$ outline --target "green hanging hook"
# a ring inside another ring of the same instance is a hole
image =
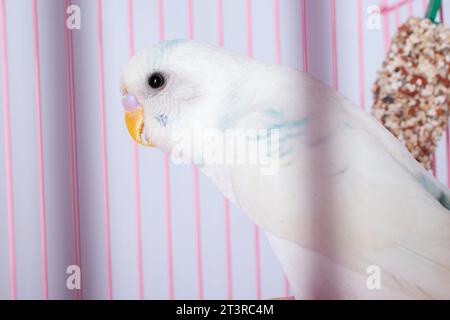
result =
[[[434,23],[436,23],[436,17],[439,10],[441,6],[441,0],[430,0],[429,3],[427,10],[426,17]]]

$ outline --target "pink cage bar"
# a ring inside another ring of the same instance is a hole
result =
[[[15,239],[14,185],[10,115],[13,106],[9,95],[11,84],[9,80],[8,56],[7,21],[10,17],[6,13],[6,5],[13,5],[12,1],[0,0],[0,27],[3,121],[4,141],[3,145],[5,158],[4,171],[8,243],[9,295],[12,300],[18,298],[17,285],[17,259]],[[106,1],[97,0],[96,4],[98,69],[99,82],[98,87],[101,141],[102,195],[105,243],[107,299],[114,299],[112,251],[111,244],[112,239],[108,167],[108,150],[105,93],[105,79],[103,14]],[[49,299],[48,246],[46,223],[46,184],[44,172],[44,145],[42,116],[40,51],[38,13],[38,0],[32,0],[33,22],[34,69],[36,126],[38,179],[40,239],[42,270],[42,299]],[[72,32],[65,27],[67,82],[67,101],[68,115],[67,124],[70,149],[70,168],[72,231],[72,252],[74,264],[81,265],[80,200],[79,193],[76,108],[74,54],[74,45]],[[137,145],[133,143],[129,152],[133,162],[134,200],[134,215],[128,218],[134,219],[137,254],[138,298],[142,299],[146,298],[144,279],[146,272],[143,265],[143,253],[141,193],[139,181],[140,165]],[[174,257],[175,253],[173,245],[171,178],[169,155],[164,155],[162,171],[164,179],[164,207],[167,260],[167,290],[169,299],[175,299]],[[193,166],[192,177],[194,222],[197,286],[197,299],[204,299],[204,272],[202,227],[201,192],[198,167]],[[391,35],[390,17],[394,16],[394,21],[397,26],[401,23],[400,9],[407,8],[409,17],[414,14],[414,4],[420,1],[422,13],[427,7],[427,0],[400,0],[396,2],[385,0],[380,0],[379,5],[382,21],[384,47],[385,51],[389,50]],[[357,29],[359,93],[359,105],[363,110],[368,110],[366,92],[367,87],[364,45],[364,22],[365,8],[363,0],[355,0],[357,4]],[[224,298],[231,299],[235,298],[233,281],[232,252],[232,230],[230,220],[230,202],[224,197],[223,202],[223,225],[225,237],[225,263],[226,293]],[[329,0],[330,4],[332,86],[339,91],[339,56],[338,43],[339,37],[336,12],[342,2]],[[300,32],[298,43],[302,53],[301,65],[304,72],[309,72],[308,6],[309,0],[298,0],[300,9],[298,25]],[[255,298],[262,299],[260,231],[258,227],[253,226],[253,239]],[[273,42],[276,64],[282,64],[282,31],[280,27],[280,0],[273,0],[273,39],[266,40]],[[245,4],[245,26],[246,50],[248,56],[254,57],[254,36],[252,18],[252,7],[257,5],[255,0],[242,0]],[[127,10],[128,54],[131,58],[135,52],[135,41],[133,21],[133,0],[127,0]],[[197,3],[192,0],[180,0],[188,15],[186,28],[189,39],[196,39],[194,7]],[[223,0],[216,0],[217,33],[217,46],[225,46],[225,40]],[[165,40],[165,0],[157,0],[157,23],[159,40]],[[446,166],[450,168],[450,135],[447,127],[446,138]],[[287,297],[290,293],[289,284],[285,278],[283,294]],[[77,290],[73,298],[83,299],[83,290]],[[446,184],[450,185],[450,169],[448,171]],[[65,0],[65,7],[69,6],[75,1]],[[444,20],[443,9],[439,19]]]

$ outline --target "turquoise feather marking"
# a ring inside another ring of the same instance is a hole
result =
[[[283,113],[278,111],[274,109],[268,109],[264,112],[268,115],[271,116],[277,120],[268,126],[269,133],[274,130],[278,130],[280,135],[279,140],[279,154],[280,159],[284,158],[294,153],[294,144],[291,143],[292,141],[301,137],[304,131],[304,127],[310,124],[310,117],[305,117],[301,119],[289,121],[283,121]]]
[[[282,116],[284,114],[280,111],[275,109],[270,108],[272,109],[266,109],[264,112],[268,115],[274,117],[278,117],[278,118]]]
[[[160,43],[159,48],[160,52],[159,55],[156,55],[157,59],[153,58],[152,63],[153,61],[153,69],[158,69],[166,58],[169,56],[171,51],[177,47],[180,44],[189,40],[179,39],[174,39],[172,40],[166,40]]]
[[[169,53],[180,44],[184,42],[186,42],[189,40],[179,39],[171,39],[173,40],[168,40],[164,41],[161,45],[161,54],[163,55]]]
[[[308,122],[310,121],[308,117],[305,117],[305,118],[298,120],[280,123],[274,124],[268,129],[280,129],[278,130],[287,129],[293,129],[302,127],[310,123]]]
[[[437,199],[441,204],[443,206],[447,209],[450,210],[450,199],[446,196],[444,192],[441,192],[441,194]]]
[[[438,184],[429,177],[425,175],[421,175],[419,178],[419,182],[436,200],[440,202],[442,206],[449,210],[450,210],[450,200],[448,195],[445,191],[440,188]]]
[[[305,117],[297,120],[285,121],[283,112],[275,108],[267,108],[262,111],[263,115],[262,119],[263,122],[260,128],[254,128],[257,129],[265,129],[266,133],[258,133],[256,139],[261,142],[269,140],[274,131],[278,131],[279,137],[278,144],[279,142],[279,154],[280,158],[290,155],[294,152],[294,145],[289,142],[302,136],[304,127],[310,124],[311,120],[310,117]],[[217,126],[219,130],[223,131],[234,127],[238,121],[248,113],[253,111],[245,108],[237,108],[234,110],[229,112],[225,115],[222,116]],[[230,105],[236,105],[237,98],[234,94],[230,94],[229,97]],[[232,89],[231,92],[235,92]]]

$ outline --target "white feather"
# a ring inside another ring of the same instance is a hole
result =
[[[140,79],[134,78],[136,66],[156,61],[163,61],[155,67],[178,75],[173,88],[185,86],[196,89],[196,99],[188,100],[178,97],[178,114],[166,130],[158,146],[167,151],[171,151],[170,132],[175,127],[190,128],[193,118],[205,128],[231,129],[276,128],[280,131],[281,150],[280,167],[276,175],[261,175],[261,166],[248,164],[232,165],[203,165],[203,170],[231,200],[237,204],[258,225],[266,230],[276,253],[282,264],[297,298],[450,298],[450,214],[448,210],[449,192],[416,162],[404,147],[386,130],[367,114],[361,111],[351,102],[320,82],[300,72],[277,66],[263,64],[205,45],[192,42],[180,42],[167,51],[167,43],[145,51],[125,72],[124,86],[129,82],[138,87]],[[382,272],[382,289],[373,291],[366,288],[367,268],[372,265],[378,265]],[[147,114],[151,114],[158,107],[150,100],[145,105]],[[156,125],[148,119],[147,126]]]

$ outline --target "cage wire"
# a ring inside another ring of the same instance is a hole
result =
[[[16,54],[10,50],[7,29],[7,21],[15,18],[7,14],[9,6],[14,6],[17,2],[0,0],[2,94],[4,171],[4,207],[7,235],[1,239],[6,243],[8,263],[1,266],[8,268],[0,271],[7,278],[9,297],[14,299],[23,297],[17,289],[17,267],[20,262],[17,253],[17,236],[15,227],[16,213],[14,203],[28,200],[19,198],[21,193],[14,175],[13,151],[20,148],[13,144],[15,133],[11,125],[11,110],[17,107],[10,98],[11,86],[16,85],[11,80],[8,60],[10,54]],[[108,148],[108,122],[106,97],[105,38],[104,21],[106,13],[105,8],[110,2],[96,0],[96,30],[95,39],[97,54],[97,66],[98,80],[98,99],[101,163],[101,207],[103,223],[104,260],[106,297],[110,299],[122,296],[115,291],[113,272],[112,241],[121,235],[114,235],[111,229],[111,172],[108,167],[111,160]],[[41,270],[40,276],[42,285],[40,298],[47,299],[52,296],[49,284],[52,275],[49,271],[48,260],[49,251],[48,226],[46,195],[49,191],[46,184],[44,148],[47,142],[44,133],[41,72],[42,51],[39,18],[46,6],[38,6],[38,0],[27,1],[32,7],[32,21],[34,96],[34,111],[36,118],[34,138],[37,143],[37,158],[32,161],[36,163],[37,173],[38,214]],[[71,259],[75,265],[82,266],[82,237],[80,220],[81,202],[80,197],[78,133],[83,127],[77,120],[76,70],[75,63],[74,31],[64,28],[67,94],[66,98],[67,112],[66,126],[69,149],[69,168],[71,215]],[[169,155],[164,155],[160,168],[163,182],[162,193],[164,199],[161,213],[164,217],[165,235],[165,271],[160,276],[166,277],[166,287],[160,297],[174,299],[178,297],[175,288],[174,266],[177,253],[173,241],[173,195]],[[133,220],[136,254],[137,297],[141,299],[149,297],[145,290],[144,280],[147,272],[154,272],[144,267],[144,256],[142,192],[140,181],[142,165],[137,145],[133,142],[131,151],[133,188],[134,198],[130,207],[133,214],[126,217]],[[196,298],[205,299],[204,240],[202,236],[202,215],[206,214],[202,209],[201,180],[197,166],[192,166],[192,181],[185,185],[192,189],[193,225],[195,254]],[[396,2],[381,0],[378,7],[381,14],[384,50],[389,50],[393,25],[397,28],[405,18],[401,14],[406,8],[407,16],[425,12],[429,2],[425,0],[401,0]],[[232,259],[233,239],[231,220],[231,206],[227,198],[222,198],[224,261],[224,285],[223,298],[232,299],[236,297],[236,285]],[[362,109],[369,111],[367,92],[368,86],[367,81],[364,32],[368,3],[362,0],[355,0],[357,8],[357,36],[355,40],[357,44],[359,96],[358,103]],[[337,11],[344,5],[343,1],[329,0],[329,8],[331,44],[331,86],[340,91]],[[301,50],[300,68],[306,73],[310,72],[310,52],[309,43],[312,30],[308,30],[308,7],[312,1],[298,0],[299,16],[298,27],[300,31],[298,45]],[[259,227],[253,226],[252,233],[253,269],[250,273],[254,283],[254,298],[263,299],[262,276],[261,238]],[[273,44],[276,64],[282,64],[282,31],[280,27],[280,0],[272,0],[273,38],[264,39]],[[245,32],[246,52],[249,57],[254,57],[254,35],[252,9],[257,5],[257,1],[243,0],[245,13]],[[125,14],[127,23],[128,56],[132,57],[135,52],[135,33],[136,23],[133,16],[133,0],[127,0]],[[214,0],[217,37],[216,45],[226,47],[224,23],[224,0]],[[186,31],[188,39],[196,39],[194,7],[205,2],[189,0],[180,0],[179,4],[184,7],[187,13]],[[156,0],[157,34],[160,41],[166,39],[166,4],[164,0]],[[447,127],[445,140],[446,148],[445,167],[450,163],[449,132]],[[65,21],[67,7],[80,2],[65,0],[60,20]],[[283,291],[278,294],[287,296],[291,294],[288,281],[284,277]],[[78,299],[84,298],[83,285],[81,290],[75,290],[72,297]],[[443,10],[440,10],[440,21],[444,22]],[[445,178],[450,185],[450,170]],[[417,12],[417,6],[421,6],[421,11]],[[89,280],[82,278],[82,284]],[[433,171],[437,175],[436,164]]]

